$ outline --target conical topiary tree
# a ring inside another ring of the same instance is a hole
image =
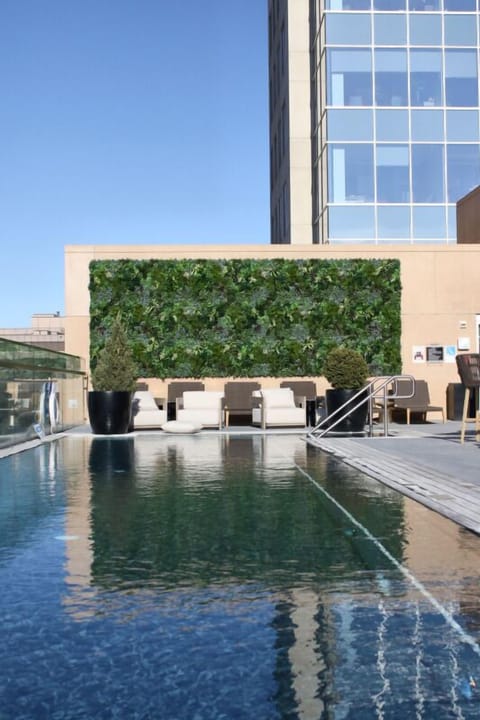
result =
[[[138,377],[138,371],[128,339],[127,334],[122,323],[121,316],[117,315],[113,322],[110,334],[107,338],[104,346],[99,354],[97,362],[91,374],[93,389],[99,391],[134,391]]]

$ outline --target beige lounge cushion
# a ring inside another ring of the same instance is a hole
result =
[[[306,421],[305,409],[296,407],[282,407],[278,408],[273,408],[266,409],[265,422],[267,426],[272,426],[276,425],[281,426],[304,426]],[[261,408],[254,408],[252,412],[252,420],[253,424],[261,424],[262,420]]]
[[[289,388],[275,388],[271,389],[260,390],[266,407],[271,408],[288,408],[295,407],[295,400],[293,391]]]
[[[183,394],[183,409],[192,409],[217,408],[221,407],[221,400],[224,395],[222,391],[185,391]]]
[[[159,428],[167,419],[167,414],[165,409],[159,409],[152,394],[148,391],[137,391],[134,395],[132,406],[132,413],[134,429]]]
[[[202,429],[202,425],[183,421],[173,420],[165,423],[160,427],[164,432],[171,433],[182,433],[180,434],[194,433],[198,432]]]
[[[147,391],[135,391],[133,402],[138,406],[139,411],[149,410],[153,410],[157,411],[159,409],[151,392]]]

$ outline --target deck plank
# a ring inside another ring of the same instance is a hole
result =
[[[471,460],[467,454],[469,450],[461,445],[462,455],[454,443],[449,449],[457,455],[458,463],[452,457],[450,462],[445,462],[445,470],[438,469],[439,461],[432,463],[431,450],[426,451],[422,459],[422,444],[426,439],[417,438],[418,447],[414,447],[415,452],[411,452],[411,445],[402,447],[402,439],[398,439],[396,445],[372,441],[372,439],[346,438],[324,436],[320,439],[309,438],[308,442],[358,470],[474,532],[480,535],[480,467],[478,474],[478,483],[471,474],[471,462],[468,466],[468,477],[463,477],[462,461],[466,459]],[[480,465],[480,453],[478,459]]]

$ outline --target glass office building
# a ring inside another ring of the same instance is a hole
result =
[[[444,243],[456,241],[456,201],[480,183],[479,50],[479,0],[312,0],[308,3],[310,96],[311,188],[305,187],[304,192],[311,192],[311,243]],[[300,0],[271,0],[269,21],[274,22],[276,2],[278,12],[277,23],[294,26],[295,6]],[[291,242],[287,234],[282,238],[275,234],[272,221],[272,242]],[[287,93],[293,79],[291,72],[284,89]],[[296,112],[294,105],[286,103],[290,113]],[[274,25],[270,41],[275,39]]]

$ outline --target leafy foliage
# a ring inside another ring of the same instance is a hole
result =
[[[355,349],[367,360],[371,374],[400,372],[400,268],[398,260],[328,260],[318,259],[296,260],[195,260],[105,260],[92,262],[90,268],[90,308],[91,362],[94,366],[117,309],[121,310],[140,375],[146,377],[190,377],[321,376],[326,355],[331,348],[341,345]]]
[[[134,391],[138,375],[136,364],[128,341],[128,337],[122,323],[119,313],[113,320],[110,334],[108,335],[102,348],[99,352],[97,360],[92,372],[92,385],[95,390],[106,391]]]
[[[354,389],[358,389],[365,385],[369,373],[367,364],[361,354],[356,351],[349,348],[339,347],[331,349],[327,355],[323,369],[323,376],[329,381],[333,388]]]

